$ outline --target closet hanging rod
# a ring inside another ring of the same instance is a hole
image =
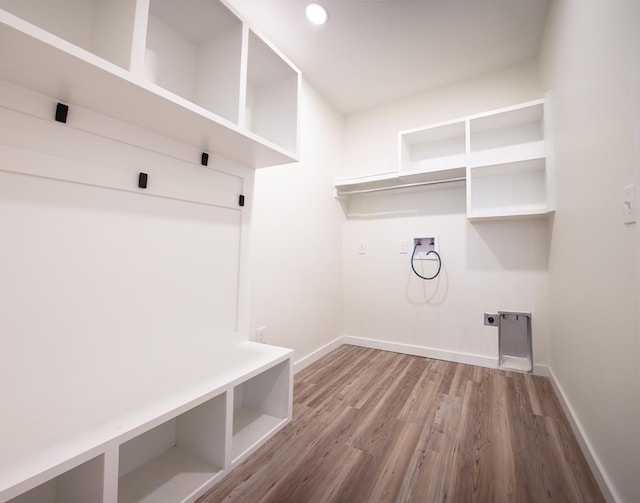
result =
[[[367,189],[363,189],[347,191],[341,191],[337,189],[337,196],[361,194],[399,189],[416,187],[425,186],[465,181],[467,177],[458,177],[454,178],[430,181],[411,183],[390,186],[388,187],[382,187]]]

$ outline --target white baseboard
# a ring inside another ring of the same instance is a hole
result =
[[[493,357],[454,352],[426,347],[366,338],[356,337],[347,335],[342,337],[343,343],[370,348],[377,349],[443,360],[492,368],[497,368],[498,359]]]
[[[298,360],[294,362],[294,373],[297,373],[326,355],[332,351],[340,347],[343,343],[343,337],[339,337],[334,340],[303,357]]]
[[[600,489],[604,497],[608,503],[614,503],[621,501],[616,495],[610,480],[603,468],[581,424],[574,412],[574,410],[566,396],[551,367],[547,367],[547,374],[557,397],[566,415],[575,436]]]
[[[547,365],[537,364],[534,363],[533,372],[534,375],[545,377],[550,377],[550,370],[548,366]]]

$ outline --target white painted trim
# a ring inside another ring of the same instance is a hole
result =
[[[294,374],[299,372],[313,363],[325,356],[332,351],[344,344],[343,337],[339,337],[330,342],[294,362]]]
[[[350,336],[346,335],[342,337],[343,344],[349,344],[358,346],[384,350],[412,355],[437,359],[492,368],[497,368],[498,362],[498,358],[480,355],[467,354],[426,347],[365,338]]]
[[[533,371],[533,375],[550,378],[550,370],[548,366],[549,365],[537,364],[534,363]]]
[[[608,503],[614,503],[622,501],[615,492],[614,487],[595,451],[584,430],[575,412],[562,387],[558,381],[551,367],[547,367],[548,376],[558,399],[566,415],[573,432],[601,491],[604,497]]]

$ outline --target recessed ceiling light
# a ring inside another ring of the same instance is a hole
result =
[[[312,24],[317,25],[321,25],[325,24],[328,18],[328,13],[325,7],[318,3],[313,2],[307,5],[305,12],[307,18]]]

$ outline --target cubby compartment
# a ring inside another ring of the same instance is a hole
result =
[[[120,445],[119,465],[118,503],[162,501],[180,502],[200,493],[206,488],[212,485],[222,473],[225,466],[225,422],[226,412],[225,395],[221,394],[186,412]]]
[[[92,53],[125,69],[129,69],[131,58],[136,0],[0,0],[0,8]]]
[[[472,167],[542,158],[545,157],[543,120],[544,114],[543,103],[540,101],[473,118],[470,119],[470,144],[469,163]]]
[[[548,210],[547,205],[545,159],[536,159],[532,160],[482,167],[470,168],[469,193],[467,212],[468,218],[490,218],[528,215],[532,216],[545,214]]]
[[[297,152],[298,85],[299,81],[299,73],[259,37],[255,33],[249,32],[245,119],[246,128],[261,137],[291,152]]]
[[[272,433],[289,419],[290,413],[290,394],[291,376],[290,360],[288,359],[234,387],[233,405],[233,430],[231,451],[233,464],[237,462],[256,448]]]
[[[242,22],[223,4],[215,0],[150,0],[143,74],[146,80],[234,123],[239,122],[242,40]]]
[[[466,152],[465,121],[454,122],[406,131],[399,133],[400,151],[400,172],[431,172],[458,169],[463,176],[466,163]]]
[[[104,456],[101,455],[86,462],[12,499],[7,503],[81,503],[94,502],[99,503],[103,501],[104,472]]]

